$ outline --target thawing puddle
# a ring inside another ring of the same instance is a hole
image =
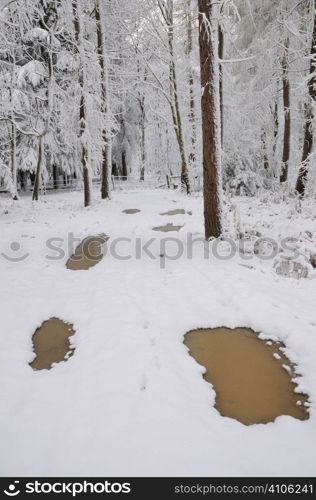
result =
[[[288,415],[301,420],[307,420],[309,416],[305,405],[308,400],[308,396],[296,393],[297,385],[291,380],[297,376],[294,365],[287,358],[281,350],[284,346],[270,341],[266,342],[261,340],[252,330],[240,328],[233,330],[225,328],[219,328],[211,330],[200,330],[189,332],[185,337],[184,343],[188,348],[192,357],[207,370],[204,376],[205,380],[212,384],[216,393],[216,402],[215,406],[222,416],[235,419],[246,425],[271,423],[279,416]]]
[[[160,214],[163,216],[168,216],[185,215],[186,213],[187,212],[183,209],[175,209],[177,210],[172,210],[165,213]]]
[[[108,241],[109,237],[105,235],[98,235],[85,238],[79,245],[76,249],[74,254],[70,257],[66,265],[67,269],[75,271],[80,270],[88,270],[93,267],[97,265],[103,258],[103,245]]]
[[[184,227],[182,226],[176,226],[172,224],[168,224],[164,226],[158,227],[153,228],[154,231],[165,232],[178,232]]]
[[[127,209],[123,211],[124,214],[128,214],[131,215],[136,214],[142,212],[138,209]]]
[[[30,365],[34,370],[50,370],[53,364],[68,360],[74,353],[75,349],[70,346],[69,338],[75,334],[75,332],[72,325],[66,323],[57,318],[53,318],[43,323],[41,327],[37,329],[33,336],[33,349],[36,355],[36,357]]]

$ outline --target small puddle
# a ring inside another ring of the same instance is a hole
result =
[[[128,209],[123,211],[124,214],[128,214],[131,215],[136,214],[142,212],[138,209]]]
[[[165,232],[178,232],[184,227],[182,226],[176,226],[172,224],[168,224],[164,226],[158,227],[153,228],[154,231]]]
[[[184,343],[189,350],[192,357],[207,370],[204,376],[205,380],[212,384],[216,393],[216,402],[215,407],[222,416],[235,419],[246,425],[273,423],[278,416],[288,415],[301,420],[309,420],[309,414],[306,407],[308,396],[294,392],[298,386],[291,380],[296,377],[295,367],[287,358],[281,350],[284,346],[271,341],[267,342],[260,340],[257,334],[251,330],[241,328],[233,330],[225,328],[219,328],[211,330],[200,330],[189,332],[185,337]]]
[[[93,267],[97,265],[103,258],[103,245],[108,241],[109,237],[105,235],[98,235],[85,238],[79,245],[76,249],[74,254],[69,258],[66,265],[67,269],[75,271],[80,270],[88,270]]]
[[[29,364],[35,371],[42,370],[50,370],[53,364],[67,361],[74,353],[75,349],[70,346],[69,338],[75,334],[75,332],[72,325],[66,323],[56,318],[51,318],[51,319],[43,323],[41,327],[37,329],[33,336],[33,349],[36,355],[34,361]]]
[[[175,209],[177,210],[172,210],[168,212],[160,214],[163,216],[168,216],[185,215],[186,213],[187,212],[183,209]]]

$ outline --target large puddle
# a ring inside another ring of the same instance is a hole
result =
[[[188,348],[192,357],[207,370],[204,377],[208,382],[212,384],[216,393],[216,402],[215,406],[222,416],[235,419],[246,425],[271,423],[279,416],[288,415],[301,420],[308,420],[309,414],[305,405],[309,399],[306,395],[295,392],[297,385],[291,380],[297,376],[294,365],[287,358],[282,351],[283,344],[262,341],[252,330],[239,328],[234,330],[223,328],[219,328],[211,330],[200,330],[189,332],[185,337],[184,343]]]
[[[88,270],[93,267],[97,265],[103,258],[103,245],[108,241],[109,237],[105,235],[98,235],[85,238],[79,245],[76,249],[74,254],[70,257],[66,265],[67,269],[75,271],[80,270]]]
[[[71,347],[69,338],[75,334],[75,332],[72,325],[66,323],[57,318],[53,318],[43,323],[41,327],[37,329],[33,336],[33,349],[37,357],[29,365],[35,370],[50,370],[53,364],[62,362],[68,360],[74,353],[74,348]]]
[[[171,223],[167,224],[168,225],[153,228],[154,231],[163,232],[178,232],[184,227],[182,226],[176,226]]]

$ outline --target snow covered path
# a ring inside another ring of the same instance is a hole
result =
[[[203,259],[203,243],[197,243],[194,257],[162,262],[158,240],[150,247],[156,258],[119,260],[110,252],[99,265],[87,272],[71,272],[64,267],[69,253],[57,260],[47,259],[57,252],[48,251],[46,241],[53,237],[63,238],[66,251],[69,232],[81,239],[90,235],[107,233],[113,242],[116,238],[132,238],[132,242],[122,241],[117,248],[127,255],[138,237],[144,243],[152,238],[177,237],[186,246],[187,234],[191,232],[195,238],[203,237],[202,200],[164,191],[114,193],[112,202],[98,203],[88,209],[81,208],[82,199],[78,193],[48,197],[33,208],[26,198],[14,206],[7,200],[0,208],[0,252],[9,255],[11,242],[20,242],[21,250],[11,249],[11,256],[30,254],[18,264],[0,256],[0,284],[1,474],[16,476],[193,476],[314,476],[316,460],[316,334],[316,279],[297,281],[278,277],[271,268],[254,257],[251,269],[245,268],[239,255],[229,260]],[[233,420],[221,417],[213,407],[215,393],[202,377],[202,370],[188,354],[182,338],[191,329],[217,327],[248,327],[287,344],[287,356],[298,364],[301,377],[298,387],[311,396],[311,420],[301,422],[289,417],[281,417],[273,424],[247,427]],[[34,372],[27,364],[33,360],[32,336],[36,328],[53,316],[74,324],[76,353],[68,362],[59,364],[50,371]],[[152,228],[170,222],[185,226],[180,233],[154,233]],[[184,208],[193,213],[168,217],[159,214],[177,208]],[[142,212],[127,216],[121,211],[136,207]]]

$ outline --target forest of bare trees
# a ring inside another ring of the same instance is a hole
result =
[[[221,199],[223,193],[254,195],[261,189],[285,196],[314,196],[316,175],[314,147],[316,42],[315,2],[311,0],[265,0],[223,0],[214,3],[208,0],[39,0],[1,0],[0,99],[0,190],[9,192],[16,201],[23,193],[32,191],[33,201],[38,200],[43,186],[50,185],[55,189],[74,181],[83,185],[85,207],[92,203],[92,183],[99,179],[101,199],[109,199],[111,189],[111,176],[136,177],[143,183],[149,175],[162,179],[179,177],[179,184],[188,195],[204,186],[206,237],[221,235]]]

